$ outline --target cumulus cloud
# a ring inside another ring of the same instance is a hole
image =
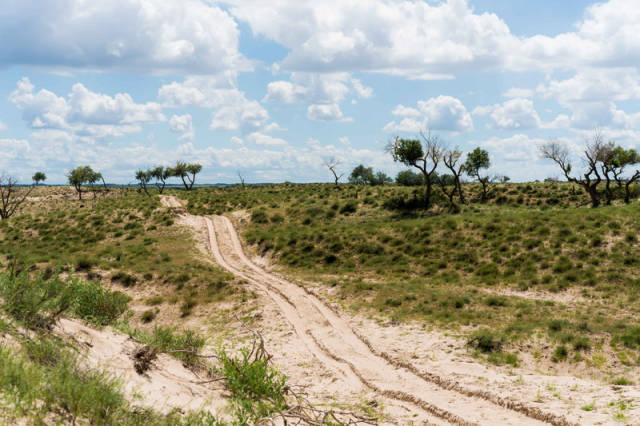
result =
[[[535,91],[545,99],[554,99],[565,106],[575,102],[623,101],[635,99],[640,99],[640,77],[637,70],[628,68],[610,68],[605,70],[601,69],[594,69],[582,70],[570,78],[562,80],[552,80],[545,84],[540,84]]]
[[[193,130],[192,116],[189,114],[185,114],[183,115],[172,115],[169,121],[169,130],[173,132],[182,134],[178,139],[192,142],[195,138],[194,128]]]
[[[473,130],[473,122],[471,116],[468,112],[463,104],[459,99],[449,96],[440,95],[436,98],[432,98],[425,101],[419,101],[416,108],[399,105],[392,111],[392,114],[402,118],[399,122],[393,121],[384,126],[383,130],[386,132],[416,132],[428,129],[432,130],[455,131],[460,131],[464,132]]]
[[[0,39],[12,41],[0,44],[0,63],[100,70],[116,69],[142,71],[153,73],[164,72],[215,73],[231,69],[235,70],[248,69],[250,64],[238,51],[239,30],[234,19],[220,7],[197,0],[116,0],[105,2],[90,2],[82,0],[67,0],[52,2],[44,2],[36,0],[10,0],[3,4],[3,10],[0,16]]]
[[[158,97],[168,107],[181,107],[192,106],[213,109],[211,128],[221,130],[240,130],[244,132],[249,132],[257,130],[267,122],[269,114],[257,101],[247,99],[244,93],[235,87],[235,83],[232,78],[228,78],[196,76],[189,76],[182,82],[174,82],[162,86],[158,92]]]
[[[114,136],[137,132],[141,129],[138,124],[163,121],[166,119],[162,113],[162,108],[159,104],[151,102],[143,104],[136,104],[129,94],[121,93],[111,96],[90,91],[84,85],[77,83],[73,85],[71,93],[65,98],[45,89],[35,92],[35,86],[25,77],[17,83],[17,87],[9,96],[9,100],[23,111],[23,118],[32,129],[64,129],[78,133],[97,137]]]
[[[319,121],[352,121],[352,119],[344,116],[338,104],[315,104],[309,106],[307,110],[307,116],[310,120]]]
[[[248,135],[247,140],[258,145],[270,147],[279,146],[284,146],[289,144],[286,140],[280,138],[276,138],[259,132],[255,132]]]
[[[290,77],[291,81],[280,80],[269,83],[267,87],[267,93],[262,101],[271,102],[296,103],[305,102],[318,104],[323,103],[327,104],[334,103],[341,103],[349,94],[353,94],[358,98],[367,99],[373,97],[373,88],[364,85],[359,79],[351,77],[349,73],[327,73],[323,74],[302,72],[293,72]]]
[[[515,98],[500,104],[478,107],[473,110],[473,114],[482,116],[489,115],[492,121],[491,127],[499,129],[534,129],[540,127],[541,121],[537,113],[531,100],[522,98]]]
[[[266,3],[258,0],[231,0],[231,13],[239,19],[248,23],[254,33],[265,36],[287,47],[291,51],[281,64],[283,69],[291,71],[308,71],[313,70],[350,72],[354,70],[378,72],[421,78],[432,78],[436,74],[446,74],[472,66],[488,67],[501,63],[501,55],[519,40],[510,34],[506,24],[494,14],[475,14],[465,0],[450,0],[434,5],[421,1],[405,1],[377,0],[365,2],[354,0],[331,0],[323,3],[286,0]]]

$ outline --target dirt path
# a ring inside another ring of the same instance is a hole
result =
[[[570,424],[563,418],[482,392],[465,391],[454,383],[428,373],[421,372],[409,365],[402,365],[378,350],[364,337],[357,334],[343,317],[317,297],[302,287],[279,276],[266,271],[248,258],[245,253],[231,221],[224,216],[206,217],[192,217],[203,222],[208,233],[207,238],[212,256],[219,265],[263,291],[274,301],[306,348],[308,352],[341,379],[343,385],[357,392],[361,390],[373,390],[390,399],[411,404],[422,421],[463,425],[485,424],[490,425],[511,425]],[[179,201],[172,197],[163,197],[163,203],[169,207],[181,207]]]

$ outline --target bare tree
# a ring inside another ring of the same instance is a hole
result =
[[[244,190],[245,188],[245,180],[242,174],[238,171],[237,174],[240,180],[241,186]]]
[[[345,174],[343,173],[339,174],[336,170],[337,166],[341,165],[340,161],[334,158],[330,158],[332,159],[326,160],[324,161],[324,165],[331,171],[334,177],[336,187],[337,185],[338,187],[339,179]]]
[[[8,219],[13,215],[26,199],[34,188],[34,186],[30,186],[29,188],[21,188],[17,187],[18,180],[12,177],[2,174],[0,177],[0,219]]]
[[[568,181],[582,186],[589,196],[591,200],[591,204],[594,208],[600,206],[600,195],[598,192],[598,185],[602,182],[602,178],[598,171],[598,163],[605,158],[607,148],[600,133],[597,130],[591,140],[586,143],[584,152],[586,163],[586,168],[582,178],[577,178],[570,175],[572,168],[569,158],[569,152],[566,147],[557,141],[551,141],[541,146],[540,151],[543,157],[550,159],[556,163],[561,169],[565,177]]]
[[[462,152],[456,148],[452,150],[445,150],[442,156],[442,159],[446,167],[451,171],[454,181],[455,187],[459,195],[459,200],[463,205],[466,201],[461,186],[461,177],[464,172],[464,165],[461,161],[462,156]]]

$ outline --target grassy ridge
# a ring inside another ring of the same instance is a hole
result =
[[[174,216],[160,205],[158,197],[127,192],[122,194],[92,201],[62,200],[58,199],[37,201],[24,208],[21,215],[0,222],[0,266],[20,270],[28,266],[53,274],[57,270],[85,274],[89,279],[108,278],[115,284],[124,286],[143,285],[166,286],[166,302],[181,303],[181,313],[188,316],[196,305],[232,298],[238,289],[230,285],[233,277],[219,268],[200,260],[195,255],[194,244],[188,231],[174,226]]]
[[[244,239],[261,253],[271,255],[293,275],[323,281],[336,290],[336,296],[353,309],[379,312],[398,320],[411,318],[448,327],[472,326],[491,330],[493,342],[518,342],[538,338],[555,345],[545,351],[552,357],[556,346],[564,346],[570,356],[580,360],[583,354],[594,348],[611,348],[625,365],[640,362],[640,322],[638,318],[637,292],[640,287],[640,246],[637,240],[640,223],[637,204],[608,206],[598,209],[578,208],[585,200],[585,195],[566,183],[503,184],[496,188],[489,203],[464,206],[460,214],[451,215],[438,208],[428,211],[398,209],[398,205],[406,205],[422,190],[390,186],[371,188],[345,185],[340,188],[329,185],[285,185],[269,187],[211,189],[185,194],[190,212],[202,214],[247,209],[252,220],[244,229]],[[500,295],[498,289],[534,290],[547,295],[546,300]],[[567,305],[552,301],[553,297],[570,289],[585,302]],[[477,188],[466,186],[470,196]]]

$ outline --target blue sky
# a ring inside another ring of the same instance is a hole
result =
[[[135,169],[174,163],[177,159],[200,162],[204,167],[200,181],[234,183],[240,171],[248,182],[327,181],[332,177],[322,163],[334,157],[346,173],[360,162],[394,175],[401,169],[384,151],[384,145],[395,136],[413,137],[426,128],[466,152],[480,146],[490,151],[493,172],[520,181],[559,175],[553,165],[538,157],[537,145],[554,138],[568,145],[579,163],[580,148],[597,127],[605,137],[627,147],[640,147],[640,101],[640,8],[635,0],[586,1],[464,0],[327,0],[323,1],[277,0],[267,2],[256,0],[114,0],[94,3],[78,0],[6,0],[0,16],[0,122],[0,170],[27,183],[34,171],[46,171],[50,183],[64,183],[67,170],[86,163],[103,173],[110,183],[131,183]]]

